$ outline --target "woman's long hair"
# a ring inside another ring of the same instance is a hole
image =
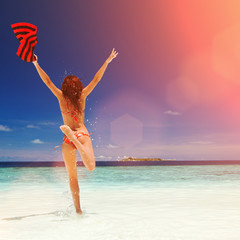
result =
[[[65,77],[61,87],[62,92],[65,99],[69,99],[73,106],[74,106],[75,110],[80,111],[79,106],[79,101],[81,94],[82,90],[84,87],[82,83],[79,78],[73,75],[70,75]]]

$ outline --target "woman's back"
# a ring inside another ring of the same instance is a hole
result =
[[[59,99],[59,104],[63,119],[65,125],[67,125],[73,130],[74,130],[81,127],[83,124],[84,126],[85,107],[85,97],[81,94],[80,99],[79,97],[78,104],[79,110],[75,109],[75,108],[71,102],[63,96],[60,98]]]

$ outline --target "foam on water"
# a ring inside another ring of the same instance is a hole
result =
[[[113,240],[128,239],[159,239],[170,240],[174,239],[229,240],[240,239],[239,225],[240,219],[240,166],[234,166],[161,166],[139,167],[100,167],[91,173],[82,167],[78,169],[79,173],[80,195],[83,215],[79,216],[75,214],[67,179],[67,174],[65,168],[10,168],[0,169],[0,239],[23,239],[27,240],[42,239],[82,239],[86,240],[105,239]]]

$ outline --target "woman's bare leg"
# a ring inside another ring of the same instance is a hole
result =
[[[91,141],[88,136],[84,136],[84,135],[79,138],[79,141],[77,138],[74,134],[70,127],[66,125],[63,125],[59,127],[65,135],[71,140],[76,147],[80,154],[82,158],[83,162],[85,166],[89,171],[93,171],[95,168],[95,159],[94,155]]]
[[[76,150],[70,144],[64,143],[63,142],[62,148],[62,152],[65,164],[66,167],[68,172],[69,178],[69,182],[73,200],[75,207],[76,211],[78,214],[82,214],[81,208],[80,207],[79,192],[78,179],[77,175],[76,156]]]

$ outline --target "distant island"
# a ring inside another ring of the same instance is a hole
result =
[[[122,161],[163,161],[163,159],[159,158],[137,158],[129,157],[121,160]]]

